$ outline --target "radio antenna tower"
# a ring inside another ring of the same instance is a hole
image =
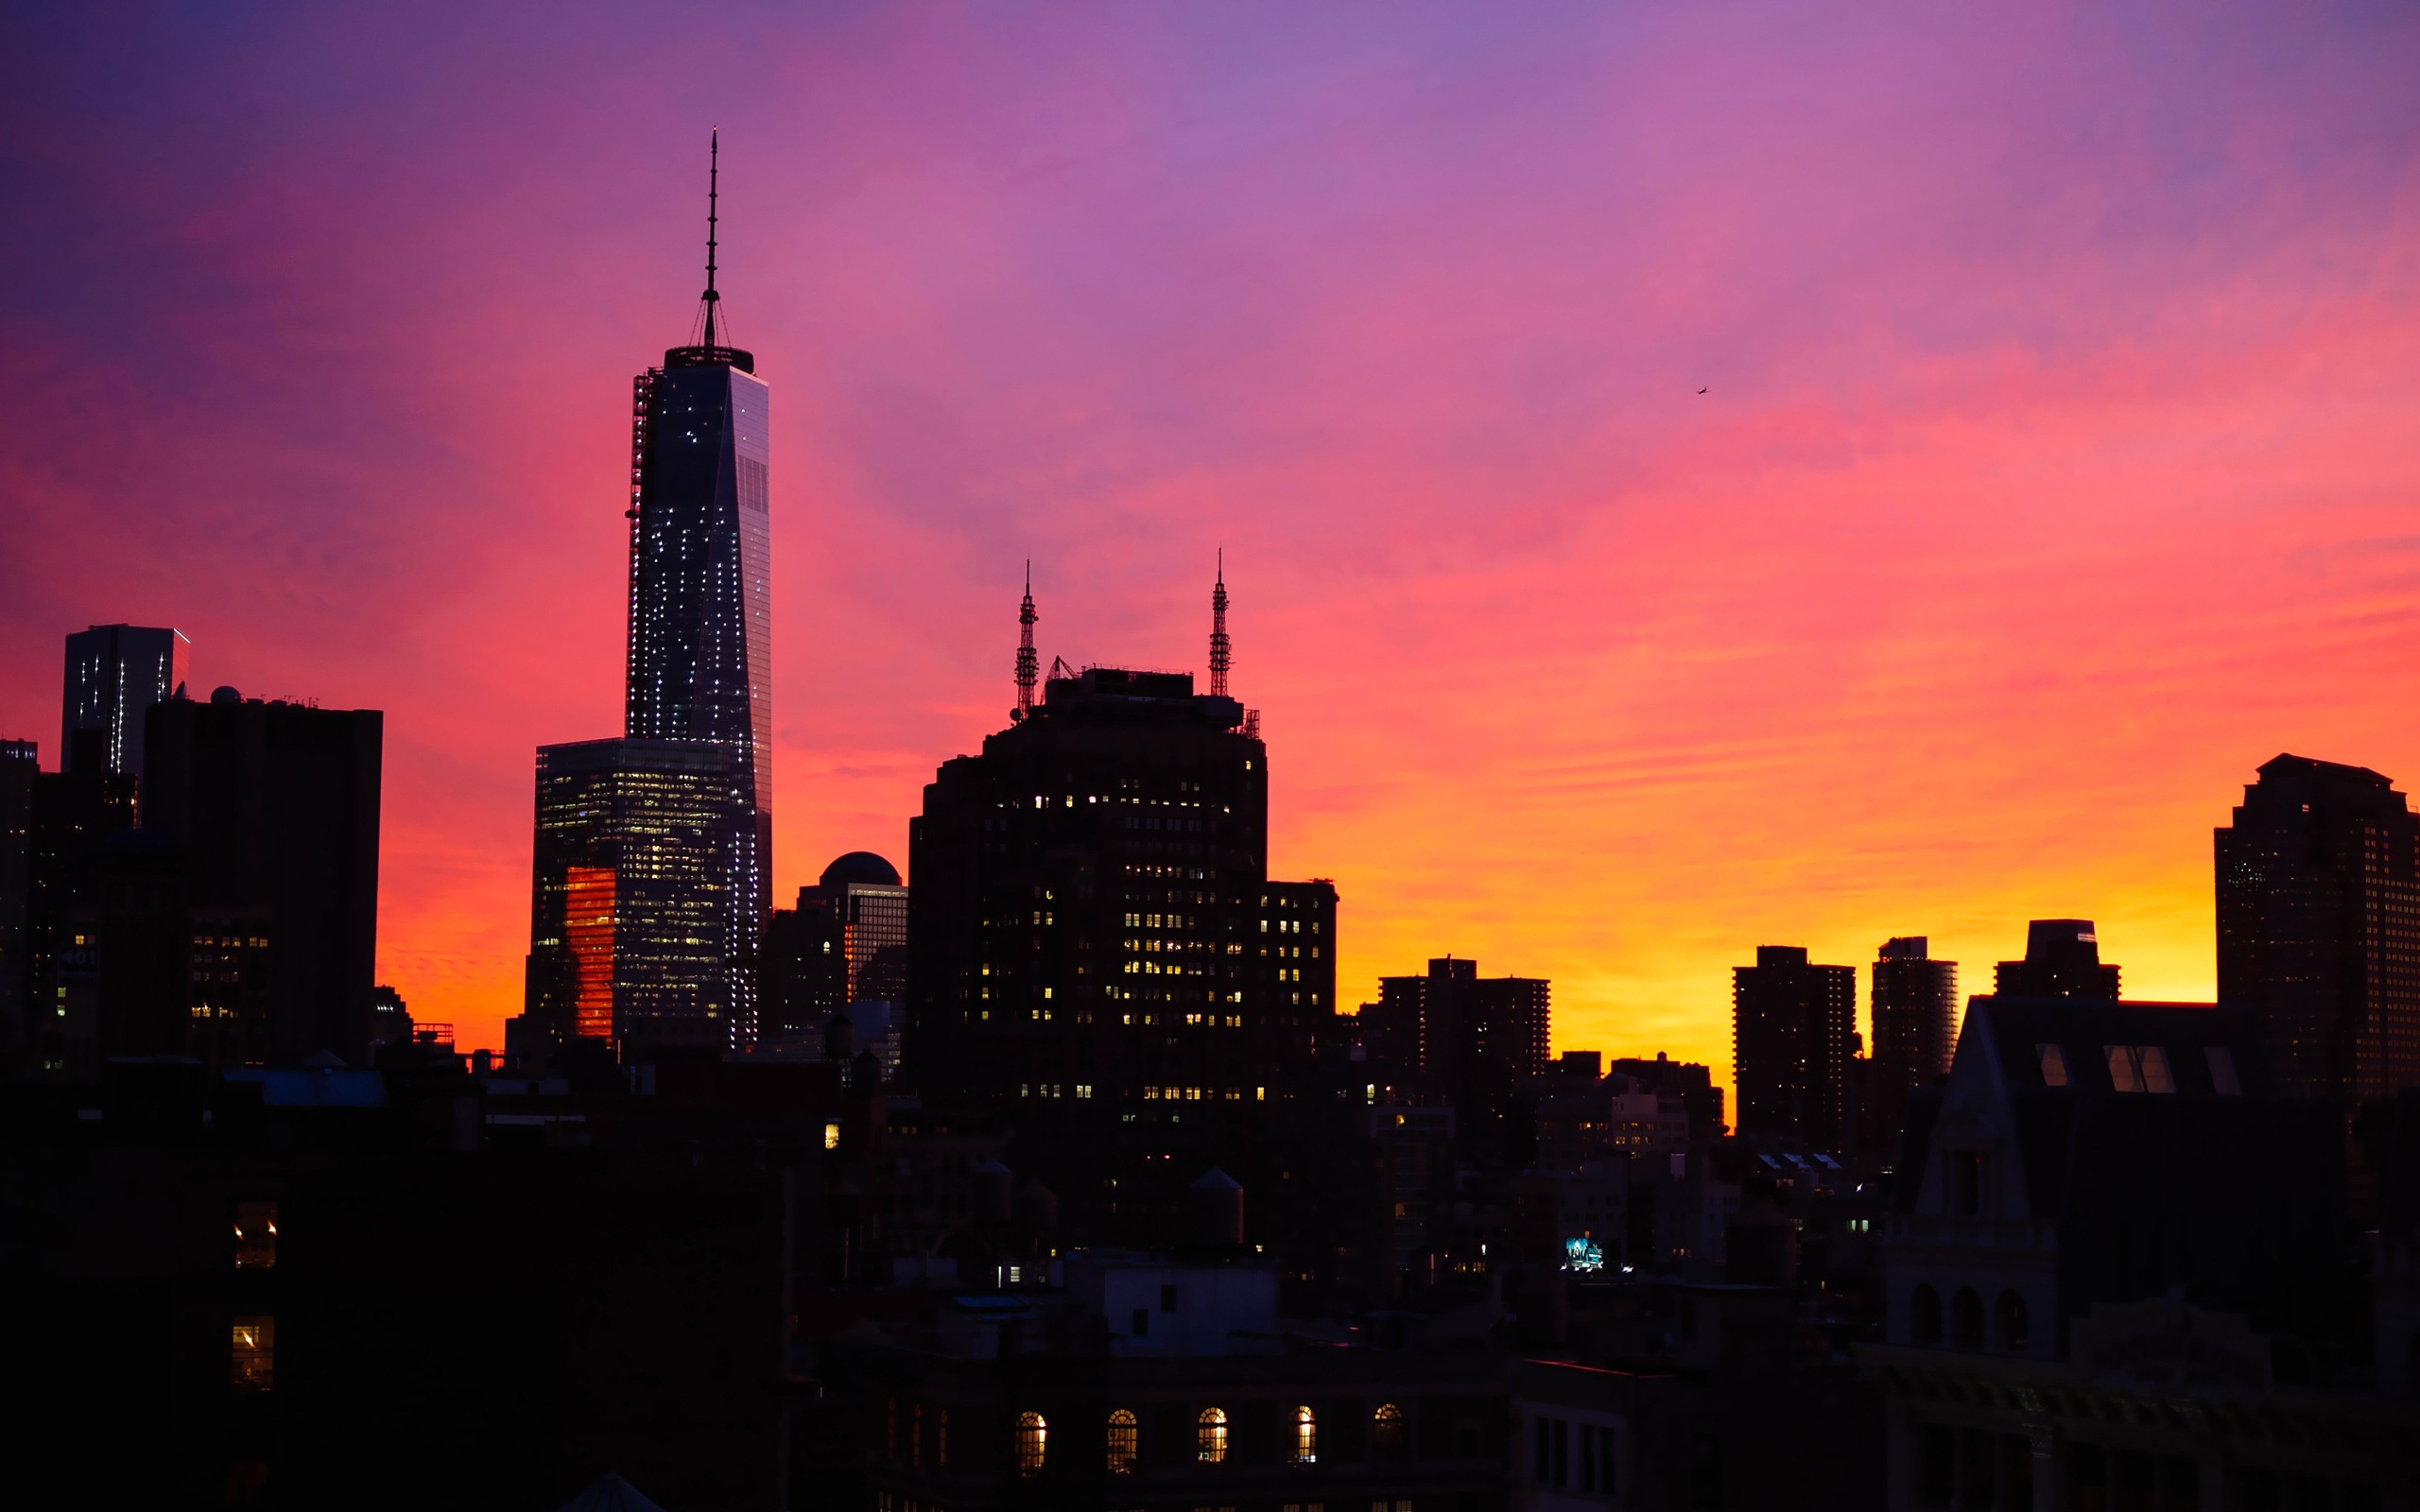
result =
[[[1228,696],[1228,678],[1231,665],[1231,643],[1226,627],[1226,614],[1229,601],[1223,579],[1223,549],[1219,548],[1217,579],[1212,598],[1213,623],[1209,652],[1210,696],[1222,697]]]
[[[1026,568],[1025,591],[1019,616],[1021,632],[1015,670],[1017,703],[1011,714],[1012,721],[1022,722],[1031,714],[1038,678],[1038,661],[1033,640],[1033,627],[1038,618],[1030,588],[1030,563],[1028,558]]]

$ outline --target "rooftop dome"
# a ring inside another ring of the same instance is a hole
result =
[[[842,854],[826,867],[820,879],[821,885],[829,888],[852,884],[894,886],[901,885],[900,873],[888,860],[873,852],[854,851]]]

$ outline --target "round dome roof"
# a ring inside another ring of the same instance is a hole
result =
[[[820,879],[821,885],[827,888],[852,884],[896,886],[901,884],[900,873],[888,860],[873,852],[852,851],[839,856],[827,866]]]

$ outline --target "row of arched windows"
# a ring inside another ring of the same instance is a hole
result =
[[[1992,1311],[1990,1333],[1993,1347],[2012,1352],[2023,1352],[2029,1346],[2029,1314],[2023,1297],[2013,1289],[2002,1291]],[[1962,1286],[1953,1296],[1947,1312],[1947,1342],[1959,1348],[1982,1348],[1985,1342],[1985,1318],[1982,1301],[1975,1288]],[[1910,1297],[1912,1335],[1918,1344],[1938,1345],[1944,1341],[1944,1314],[1939,1293],[1929,1284],[1919,1285]]]
[[[1109,1413],[1106,1423],[1106,1469],[1113,1475],[1133,1474],[1139,1464],[1139,1422],[1133,1411],[1120,1407]],[[1043,1413],[1028,1410],[1018,1415],[1014,1452],[1020,1475],[1040,1476],[1047,1461],[1049,1426]],[[1204,1464],[1221,1464],[1228,1458],[1230,1420],[1225,1409],[1208,1406],[1198,1414],[1195,1423],[1195,1458]],[[1288,1424],[1287,1452],[1290,1463],[1306,1465],[1318,1462],[1320,1423],[1312,1406],[1301,1405],[1292,1409]],[[1405,1417],[1397,1403],[1382,1403],[1374,1410],[1371,1419],[1373,1445],[1381,1456],[1400,1455],[1405,1446]]]

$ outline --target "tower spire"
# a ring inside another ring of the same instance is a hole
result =
[[[1011,716],[1013,721],[1021,722],[1031,715],[1038,675],[1038,660],[1033,640],[1033,627],[1038,619],[1030,588],[1030,559],[1026,564],[1025,591],[1019,616],[1021,633],[1015,669],[1017,702]]]
[[[1226,627],[1226,616],[1229,601],[1223,579],[1223,549],[1219,548],[1217,578],[1212,597],[1213,624],[1209,652],[1210,696],[1228,696],[1228,677],[1231,665],[1231,643]]]
[[[710,164],[709,228],[706,287],[701,297],[704,302],[703,346],[711,351],[717,344],[716,329],[718,296],[716,288],[718,197],[718,129],[710,129]]]

